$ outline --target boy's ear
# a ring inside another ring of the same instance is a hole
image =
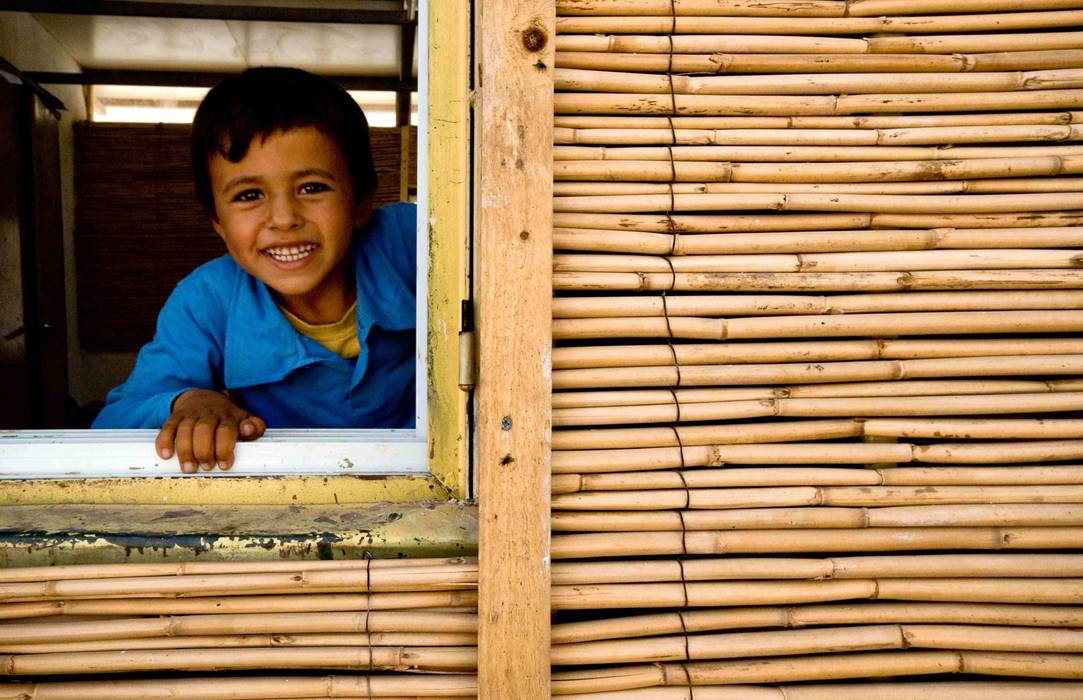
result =
[[[363,228],[371,217],[373,209],[373,193],[369,193],[355,202],[353,214],[353,226],[355,230]]]
[[[217,216],[211,216],[210,219],[211,224],[216,234],[220,237],[225,239],[224,230]]]

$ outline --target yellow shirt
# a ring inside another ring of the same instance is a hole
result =
[[[352,359],[357,357],[360,351],[355,317],[356,307],[356,301],[339,321],[327,324],[310,324],[297,317],[284,308],[279,307],[291,326],[300,333],[310,338],[329,350],[345,359]]]

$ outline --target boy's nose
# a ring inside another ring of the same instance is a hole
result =
[[[276,196],[271,198],[270,223],[271,227],[276,229],[285,230],[291,229],[300,225],[301,219],[298,204],[293,196],[287,195]]]

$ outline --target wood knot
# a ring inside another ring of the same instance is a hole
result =
[[[521,40],[523,45],[528,51],[535,52],[541,51],[547,45],[548,39],[547,33],[541,28],[536,26],[531,26],[523,31],[521,35]]]

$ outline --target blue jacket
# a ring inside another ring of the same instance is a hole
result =
[[[265,285],[245,272],[227,255],[204,264],[179,283],[160,312],[154,339],[141,349],[129,379],[109,393],[106,405],[92,425],[96,428],[159,428],[170,415],[173,399],[190,388],[229,390],[232,401],[264,419],[270,428],[413,428],[415,417],[416,210],[413,204],[398,204],[375,211],[368,225],[356,235],[350,250],[355,265],[357,292],[356,316],[361,354],[354,360],[345,360],[296,331],[283,316]]]

